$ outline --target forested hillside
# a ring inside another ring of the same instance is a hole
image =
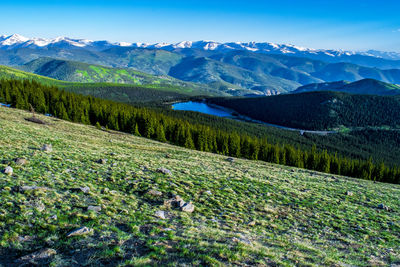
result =
[[[356,95],[336,92],[312,92],[306,93],[254,98],[218,98],[210,99],[208,102],[233,109],[239,113],[264,122],[302,129],[316,130],[335,129],[341,127],[355,128],[360,127],[384,127],[399,128],[400,122],[400,98],[395,96]]]
[[[364,79],[355,82],[341,81],[325,83],[315,83],[306,85],[298,88],[290,93],[300,93],[316,91],[334,91],[347,93],[358,94],[365,94],[386,96],[395,95],[400,95],[400,86],[395,84],[385,83],[377,80],[371,79]]]

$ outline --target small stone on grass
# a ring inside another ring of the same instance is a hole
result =
[[[41,149],[42,151],[47,152],[52,152],[52,145],[50,144],[44,144],[42,148]]]
[[[7,166],[3,171],[4,174],[11,175],[13,174],[13,168],[11,166]]]
[[[27,164],[27,160],[24,158],[17,158],[13,161],[18,165],[23,165]]]
[[[147,194],[145,195],[158,196],[162,196],[162,192],[152,189],[151,189],[145,193]]]
[[[92,233],[93,231],[93,229],[91,229],[85,226],[86,227],[82,227],[74,230],[67,235],[67,237],[78,236],[86,235]]]
[[[101,210],[101,206],[91,206],[91,205],[87,207],[87,210],[90,211],[100,212]]]
[[[193,202],[187,202],[189,203],[185,203],[181,208],[181,211],[188,212],[188,213],[192,213],[194,211],[195,207],[192,203]]]
[[[166,174],[170,175],[173,173],[170,171],[170,170],[163,167],[159,168],[157,170],[158,173],[162,173],[168,175]]]
[[[161,219],[166,219],[165,212],[160,210],[159,210],[155,212],[155,216]]]

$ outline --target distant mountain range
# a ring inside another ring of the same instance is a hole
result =
[[[219,43],[210,41],[184,42],[175,44],[113,43],[106,41],[94,41],[62,37],[53,39],[29,38],[14,34],[0,37],[0,64],[17,68],[64,81],[129,83],[134,84],[152,84],[160,82],[181,86],[190,86],[203,92],[206,91],[223,95],[272,95],[290,92],[308,84],[327,83],[345,80],[353,82],[365,79],[374,79],[387,83],[400,84],[400,60],[392,60],[397,58],[396,53],[390,53],[374,51],[364,52],[355,52],[332,50],[318,50],[288,45],[281,45],[269,43]]]
[[[51,48],[74,49],[85,49],[95,51],[101,51],[115,47],[145,48],[150,49],[159,49],[171,51],[186,49],[193,49],[218,52],[227,52],[236,50],[240,50],[270,54],[283,54],[304,57],[331,62],[351,62],[357,64],[363,64],[370,67],[391,68],[400,68],[400,62],[390,62],[393,61],[400,61],[400,52],[388,52],[372,50],[363,52],[325,49],[317,49],[307,48],[289,44],[278,44],[267,42],[231,42],[223,43],[212,41],[184,41],[177,43],[157,43],[153,44],[145,43],[112,42],[106,41],[95,41],[84,39],[77,39],[66,37],[58,37],[53,39],[39,38],[29,38],[16,34],[7,36],[5,35],[0,36],[0,49],[6,50],[20,48],[29,48],[38,49]]]

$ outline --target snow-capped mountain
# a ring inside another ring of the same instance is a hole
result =
[[[288,44],[277,44],[266,42],[232,42],[222,43],[206,40],[193,42],[191,41],[185,41],[173,44],[167,43],[157,43],[153,44],[145,43],[134,43],[120,42],[114,43],[107,41],[95,41],[84,39],[76,39],[65,37],[58,37],[53,39],[39,38],[29,38],[16,34],[8,36],[4,35],[0,36],[0,49],[7,50],[19,48],[30,48],[35,49],[50,48],[73,49],[83,49],[99,51],[114,47],[128,47],[137,48],[160,49],[171,51],[182,49],[195,49],[222,52],[227,52],[235,50],[240,50],[270,54],[280,54],[313,58],[328,61],[332,59],[359,55],[381,59],[400,60],[400,53],[396,52],[386,52],[371,50],[363,52],[336,50],[329,50],[306,48]]]
[[[111,43],[107,41],[95,41],[84,39],[74,39],[66,37],[58,37],[53,39],[41,38],[27,38],[18,34],[14,34],[6,37],[5,35],[0,36],[0,49],[7,50],[19,48],[32,48],[36,49],[45,48],[53,48],[53,47],[66,49],[71,48],[82,48],[96,50],[103,50],[115,46],[132,46],[132,43]]]

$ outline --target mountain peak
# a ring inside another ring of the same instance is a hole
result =
[[[0,43],[3,45],[11,45],[25,42],[29,40],[29,38],[27,38],[21,35],[17,34],[12,34],[14,35],[6,36],[1,36],[4,38],[2,42]]]

